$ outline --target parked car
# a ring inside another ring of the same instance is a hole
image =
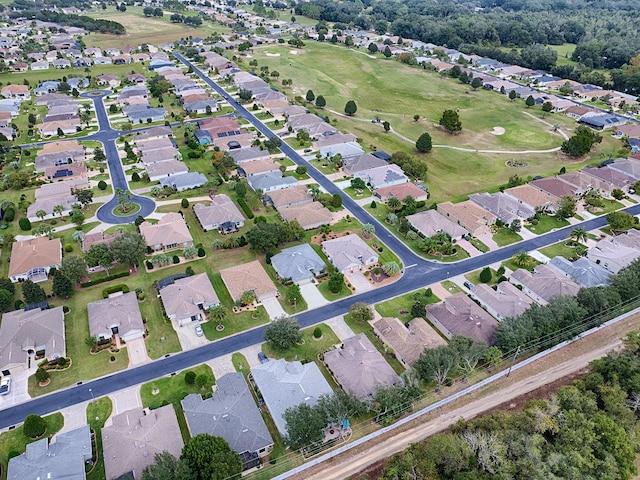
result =
[[[261,363],[266,363],[270,361],[270,360],[266,355],[264,352],[260,351],[259,353],[258,351],[258,357]]]
[[[4,377],[0,383],[0,395],[6,395],[9,393],[10,389],[10,385],[11,379],[7,377]]]
[[[464,284],[465,287],[470,290],[473,288],[474,288],[474,284],[469,281],[465,281]]]
[[[197,336],[200,337],[204,335],[203,330],[200,324],[196,324],[194,328]]]

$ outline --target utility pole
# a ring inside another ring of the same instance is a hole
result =
[[[520,352],[521,347],[519,346],[518,346],[514,355],[512,359],[512,361],[508,371],[506,375],[506,377],[509,377],[510,374],[514,365],[515,361],[517,357]]]

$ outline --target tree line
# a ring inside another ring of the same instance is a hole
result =
[[[125,27],[121,24],[112,20],[96,19],[84,15],[68,14],[47,10],[20,10],[9,13],[10,18],[25,18],[47,22],[52,22],[85,29],[90,32],[106,33],[120,35],[126,33]]]

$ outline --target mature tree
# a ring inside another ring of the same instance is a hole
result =
[[[351,186],[355,189],[364,190],[367,188],[366,183],[362,178],[358,177],[353,177],[350,182]]]
[[[515,254],[512,258],[514,264],[522,268],[527,268],[531,263],[532,259],[525,250],[520,250],[519,252]]]
[[[483,84],[483,82],[481,78],[479,77],[474,77],[471,82],[471,85],[474,90],[476,90],[482,86]]]
[[[208,311],[211,318],[216,320],[218,324],[222,324],[228,315],[228,309],[224,305],[220,304],[209,309]]]
[[[392,211],[396,211],[402,208],[402,204],[401,200],[396,197],[389,197],[386,202],[387,207]]]
[[[425,132],[425,133],[421,134],[417,141],[415,145],[417,150],[422,153],[426,153],[431,151],[432,147],[432,139],[429,133]]]
[[[41,221],[47,215],[46,211],[39,209],[36,213],[36,217],[38,217]]]
[[[454,110],[445,110],[443,113],[439,123],[442,127],[450,133],[461,132],[462,126],[458,113]]]
[[[552,103],[547,101],[542,104],[543,118],[545,118],[546,114],[551,112],[553,109],[553,105]]]
[[[516,100],[517,98],[517,92],[516,94],[515,90],[511,90],[508,95],[509,98],[512,102]]]
[[[52,289],[53,293],[58,297],[67,298],[72,295],[73,291],[73,285],[71,281],[59,271],[56,271],[53,278]]]
[[[401,269],[399,264],[394,261],[390,261],[392,262],[387,262],[382,266],[383,272],[389,276],[393,276],[399,273]]]
[[[388,45],[386,45],[384,51],[383,50],[383,54],[386,58],[390,58],[392,55],[392,53]]]
[[[372,223],[367,223],[362,226],[362,230],[363,234],[366,238],[368,238],[375,233],[375,227]]]
[[[535,99],[530,95],[526,98],[525,103],[527,107],[531,107],[531,106],[535,105]]]
[[[241,101],[247,102],[250,101],[253,97],[253,93],[251,90],[243,89],[245,88],[240,88],[238,95]]]
[[[326,419],[322,411],[318,408],[313,407],[306,403],[302,403],[295,407],[288,408],[283,415],[286,423],[287,434],[285,438],[285,443],[291,448],[295,450],[307,447],[319,442],[323,439],[324,434],[323,430],[327,425]]]
[[[115,260],[121,263],[128,265],[136,264],[145,254],[146,250],[146,242],[143,236],[138,233],[132,232],[125,232],[122,236],[115,238],[110,244],[110,249]]]
[[[297,303],[302,301],[303,299],[299,285],[294,283],[288,287],[287,287],[285,295],[289,303],[297,307]]]
[[[252,305],[256,300],[256,295],[254,290],[245,290],[241,295],[240,299],[240,303],[243,305]]]
[[[58,204],[54,206],[53,209],[54,214],[59,214],[61,217],[64,210],[64,206],[60,204]]]
[[[581,125],[576,128],[574,135],[567,140],[563,142],[561,150],[568,155],[574,157],[578,157],[588,154],[593,145],[602,141],[602,136],[585,126]]]
[[[103,267],[109,276],[109,269],[113,263],[114,259],[113,255],[108,245],[104,244],[93,244],[85,254],[85,259],[87,263],[90,267],[94,267],[99,266]]]
[[[30,280],[25,280],[22,284],[22,293],[25,304],[29,304],[42,302],[46,300],[46,294],[44,290],[38,285],[34,283]]]
[[[247,241],[253,250],[263,252],[272,251],[279,245],[288,240],[287,232],[284,226],[280,224],[266,223],[259,223],[246,233],[246,237]]]
[[[85,214],[79,209],[75,208],[71,210],[70,215],[70,220],[77,225],[82,225],[85,219]]]
[[[0,312],[6,312],[11,310],[13,306],[12,303],[12,295],[7,290],[1,289],[0,290]]]
[[[306,97],[307,102],[311,102],[310,103],[314,101],[316,97],[313,91],[309,89],[306,94],[305,99]]]
[[[194,476],[186,461],[175,457],[167,451],[154,454],[154,463],[145,467],[142,473],[142,480],[192,480]]]
[[[626,212],[622,211],[615,211],[607,214],[606,219],[608,221],[610,229],[614,232],[618,233],[627,231],[632,228],[633,228],[636,223],[636,217]]]
[[[349,116],[353,116],[357,111],[357,106],[354,100],[348,100],[343,111]]]
[[[187,441],[182,450],[181,458],[185,461],[190,469],[193,473],[192,480],[224,480],[232,477],[239,476],[242,470],[242,463],[239,454],[231,449],[226,441],[220,437],[215,437],[208,434],[199,434]]]
[[[586,310],[588,316],[596,315],[614,308],[622,304],[622,299],[617,289],[611,286],[599,286],[601,287],[581,288],[578,292],[576,299],[580,306]]]
[[[514,233],[517,233],[521,231],[522,225],[522,221],[519,219],[514,219],[509,225],[509,230]]]
[[[0,290],[6,290],[12,297],[15,293],[16,289],[15,290],[15,285],[7,278],[0,278]]]
[[[107,159],[105,154],[101,147],[96,147],[94,150],[94,160],[99,163],[105,162]]]
[[[576,208],[577,204],[576,199],[570,196],[564,196],[560,198],[558,203],[556,212],[556,216],[561,219],[565,219],[570,218],[574,216],[576,212]]]
[[[73,255],[69,255],[64,257],[62,261],[61,266],[59,271],[73,283],[77,283],[81,281],[87,274],[87,267],[85,261],[81,257]]]
[[[372,42],[367,47],[369,52],[373,53],[377,53],[378,51],[378,45]]]
[[[349,314],[352,319],[357,322],[366,323],[374,318],[373,312],[371,308],[368,304],[361,302],[357,302],[352,304],[349,310]]]
[[[569,238],[576,242],[584,242],[587,240],[588,236],[587,232],[584,227],[577,227],[572,229],[569,235]]]
[[[297,319],[294,317],[288,317],[287,315],[278,317],[269,323],[265,329],[264,334],[265,341],[269,342],[274,349],[279,350],[285,350],[302,341],[302,334]]]
[[[480,282],[484,283],[488,283],[491,281],[492,277],[492,273],[490,268],[489,267],[485,267],[480,273],[479,278]]]
[[[446,346],[442,346],[434,349],[426,349],[419,358],[415,365],[416,370],[422,380],[426,382],[435,382],[438,392],[458,366],[458,360],[455,351]]]
[[[383,130],[384,128],[385,132],[389,132],[391,128],[390,125],[391,124],[387,121],[384,121],[383,124]]]
[[[316,96],[315,104],[317,108],[323,109],[326,105],[326,101],[324,96],[320,95],[317,98]]]
[[[336,294],[340,292],[344,286],[344,274],[337,272],[333,272],[330,276],[328,282],[328,287],[331,293]]]
[[[44,434],[47,426],[46,422],[43,418],[35,414],[31,414],[26,417],[24,422],[23,429],[24,435],[28,438],[36,438]]]

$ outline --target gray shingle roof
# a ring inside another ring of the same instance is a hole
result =
[[[611,280],[611,272],[585,257],[581,257],[573,263],[563,257],[557,256],[551,259],[549,263],[570,277],[577,283],[584,287],[589,287],[604,286],[609,284]]]
[[[313,278],[315,274],[321,273],[326,267],[325,263],[309,244],[303,244],[297,246],[285,249],[281,252],[271,258],[272,265],[278,274],[282,279],[290,278],[294,283]]]
[[[202,395],[192,394],[187,396],[181,402],[191,435],[193,436],[203,433],[221,437],[226,440],[231,448],[239,453],[248,452],[258,452],[273,445],[273,440],[269,432],[244,378],[241,373],[228,373],[217,380],[217,389],[209,399],[203,400]]]
[[[283,359],[269,361],[252,368],[251,373],[257,387],[261,393],[279,432],[283,436],[287,434],[286,425],[283,415],[287,409],[305,403],[314,406],[321,395],[332,393],[332,389],[315,363],[311,362],[304,365],[298,361],[287,362]]]

